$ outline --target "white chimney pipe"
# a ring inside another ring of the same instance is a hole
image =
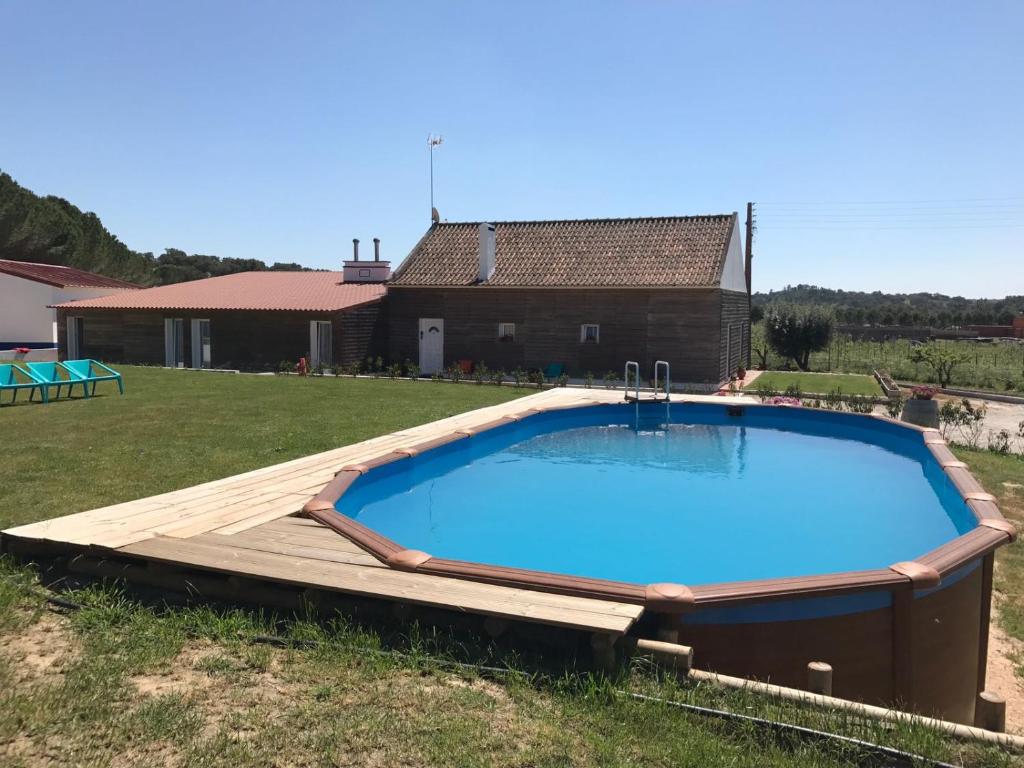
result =
[[[490,223],[480,223],[479,228],[479,263],[478,282],[484,282],[488,280],[492,277],[495,270],[495,225]]]

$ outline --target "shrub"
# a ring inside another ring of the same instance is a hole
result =
[[[975,407],[965,398],[958,402],[953,400],[946,401],[941,407],[939,412],[940,430],[944,438],[952,442],[959,442],[971,448],[977,449],[984,430],[983,426],[987,415],[987,405]]]
[[[472,376],[477,385],[482,385],[485,381],[489,379],[489,370],[484,362],[480,361],[474,368]]]
[[[447,370],[448,377],[452,383],[459,383],[463,376],[463,372],[461,366],[454,362]]]
[[[389,366],[387,370],[389,377],[394,380],[400,377],[402,373],[402,366],[396,363]]]
[[[941,389],[949,386],[954,369],[967,360],[969,356],[952,346],[932,341],[926,344],[910,349],[910,360],[915,363],[922,363],[931,368],[937,379]]]
[[[556,385],[559,387],[566,387],[569,380],[569,376],[563,372],[556,377]]]
[[[834,328],[834,316],[829,309],[817,306],[780,305],[770,307],[765,314],[765,335],[770,346],[779,354],[792,359],[801,370],[805,371],[809,370],[809,360],[811,353],[826,348],[831,340]]]
[[[538,370],[533,370],[528,375],[528,381],[533,384],[539,389],[543,388],[545,382],[545,378],[542,371]]]
[[[847,402],[847,406],[851,412],[862,414],[869,414],[873,412],[874,403],[870,397],[859,395],[852,395]]]
[[[490,379],[492,384],[500,386],[503,382],[506,375],[504,369],[496,369],[491,371]]]
[[[584,378],[584,382],[585,388],[589,389],[593,387],[594,379],[595,379],[594,374],[590,371],[586,371]]]
[[[1011,449],[1011,433],[1006,429],[1002,429],[997,432],[989,434],[988,441],[988,450],[1000,454],[1009,454]]]
[[[901,395],[897,395],[889,400],[886,405],[886,411],[889,416],[894,419],[899,419],[903,410],[905,402],[905,398]]]
[[[293,371],[296,365],[288,360],[282,360],[278,362],[277,371],[279,373],[287,373]]]
[[[764,384],[759,384],[755,390],[755,394],[760,400],[763,403],[767,402],[774,397],[779,395],[778,391]]]
[[[516,388],[521,388],[526,382],[528,378],[527,374],[521,367],[517,367],[512,373],[512,374]]]
[[[838,388],[826,394],[823,403],[823,407],[829,410],[838,411],[843,411],[845,407],[845,404],[841,389]]]
[[[617,372],[609,370],[605,373],[603,378],[606,389],[613,389],[617,388],[617,382],[620,380]]]
[[[420,375],[420,368],[418,364],[406,360],[405,367],[406,375],[414,380],[418,379]]]

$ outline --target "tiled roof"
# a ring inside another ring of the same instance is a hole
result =
[[[383,284],[342,283],[343,272],[296,272],[266,271],[240,273],[128,292],[100,298],[83,300],[57,305],[64,308],[167,310],[266,310],[334,312],[379,300],[387,293]]]
[[[509,222],[495,222],[495,272],[485,285],[511,287],[695,287],[718,286],[736,214],[679,217]],[[478,284],[478,223],[434,223],[394,275],[393,286],[466,286]]]
[[[119,289],[137,289],[139,285],[70,267],[9,260],[0,260],[0,272],[57,287],[93,287]]]

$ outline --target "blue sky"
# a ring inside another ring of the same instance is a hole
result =
[[[133,249],[159,252],[166,248],[334,268],[350,251],[352,238],[381,237],[385,256],[402,259],[429,224],[427,134],[442,133],[446,141],[436,154],[436,205],[446,220],[573,218],[684,214],[740,210],[749,199],[760,204],[754,287],[764,290],[802,282],[855,290],[936,291],[982,297],[1024,292],[1024,102],[1023,3],[541,2],[276,3],[0,2],[0,168],[37,193],[60,195],[91,211]]]

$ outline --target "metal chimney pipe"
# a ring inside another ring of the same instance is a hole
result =
[[[380,238],[373,238],[374,246],[374,261],[379,263],[380,259]]]
[[[353,238],[353,261],[359,261],[359,238]]]

